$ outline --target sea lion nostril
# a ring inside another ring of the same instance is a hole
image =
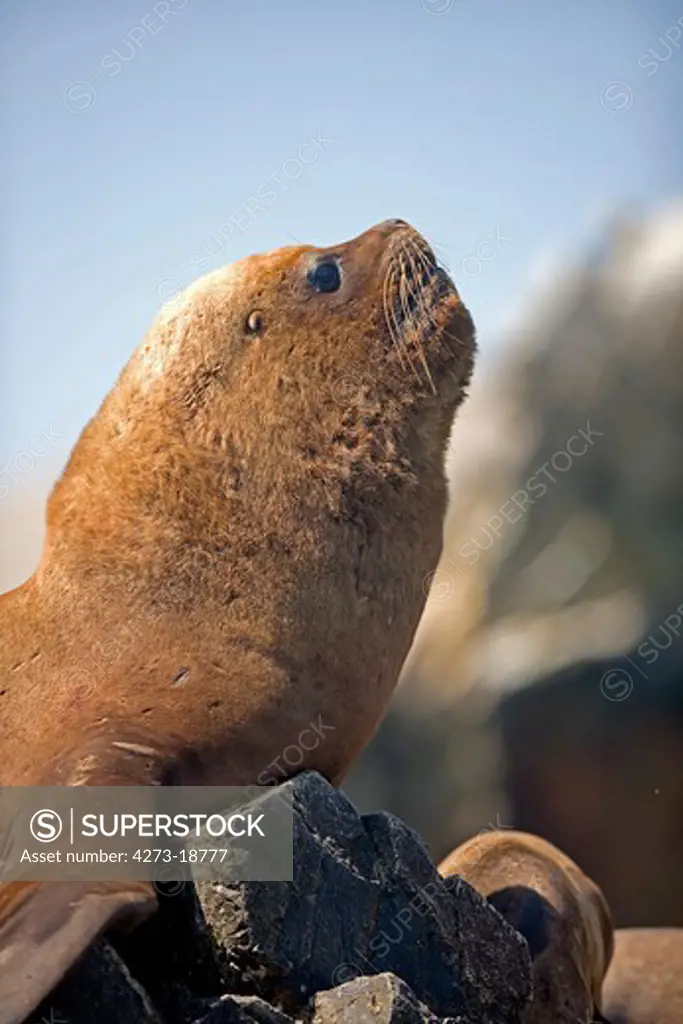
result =
[[[413,228],[407,221],[397,218],[389,218],[379,223],[371,230],[374,232],[380,232],[385,235],[392,235],[399,232],[402,234],[414,232]]]

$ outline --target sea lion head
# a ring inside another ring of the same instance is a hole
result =
[[[144,392],[161,389],[168,395],[168,412],[178,418],[183,431],[207,445],[233,444],[246,456],[252,443],[260,448],[259,465],[277,478],[276,465],[264,466],[264,448],[296,462],[313,460],[319,455],[342,466],[399,468],[419,434],[421,445],[440,447],[472,367],[472,324],[455,288],[424,239],[404,221],[386,221],[345,244],[324,248],[297,246],[249,257],[204,277],[161,313],[157,326],[133,362],[129,379]]]
[[[344,515],[344,495],[390,481],[395,485],[419,479],[418,467],[441,465],[454,413],[471,373],[475,345],[472,321],[453,284],[420,234],[403,220],[385,221],[344,244],[323,248],[303,244],[252,256],[208,274],[163,308],[108,399],[97,421],[98,441],[88,444],[88,431],[72,459],[71,478],[78,472],[80,450],[84,471],[100,460],[104,446],[114,451],[124,445],[139,450],[140,474],[148,474],[161,446],[174,448],[181,462],[190,451],[195,475],[198,449],[227,458],[235,490],[246,477],[281,494],[306,482],[325,499],[334,514]],[[138,485],[128,465],[128,489]]]

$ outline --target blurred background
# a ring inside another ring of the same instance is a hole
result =
[[[452,500],[442,561],[393,708],[345,787],[359,807],[392,809],[422,833],[436,859],[474,832],[510,825],[539,832],[561,846],[604,886],[618,924],[683,924],[683,211],[683,2],[624,0],[550,5],[541,0],[352,0],[332,6],[293,0],[238,4],[207,0],[122,0],[115,5],[79,0],[27,0],[0,10],[5,258],[0,286],[0,589],[9,589],[30,575],[39,559],[45,500],[75,441],[162,302],[207,270],[252,252],[298,241],[332,245],[391,215],[408,219],[432,240],[479,325],[480,357],[468,402],[453,429],[448,464]]]

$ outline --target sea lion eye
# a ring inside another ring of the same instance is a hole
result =
[[[251,312],[246,322],[246,327],[248,332],[254,334],[260,333],[263,328],[263,315],[257,310]]]
[[[316,291],[322,293],[327,293],[337,291],[341,284],[341,271],[337,260],[332,259],[328,259],[318,263],[315,267],[310,270],[307,275],[307,280]]]

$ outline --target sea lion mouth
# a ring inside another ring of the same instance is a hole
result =
[[[435,340],[445,338],[451,317],[449,313],[460,304],[457,291],[446,270],[438,264],[435,254],[425,240],[416,232],[409,228],[399,233],[388,254],[383,291],[384,313],[392,344],[403,367],[410,370],[420,381],[424,376],[434,394],[437,390],[434,380],[437,359],[435,353]]]

